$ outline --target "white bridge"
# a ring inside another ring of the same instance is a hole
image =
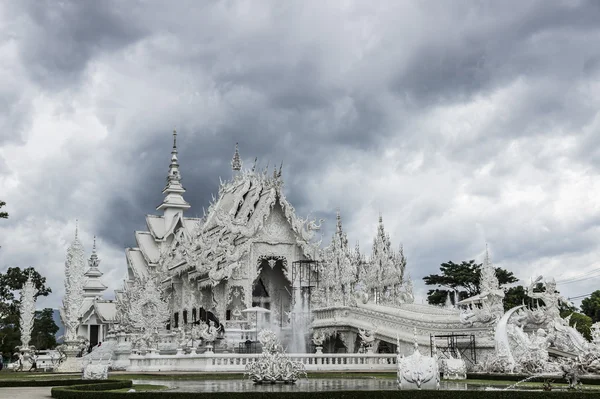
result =
[[[475,335],[478,350],[493,350],[494,345],[489,326],[479,327],[468,327],[460,322],[458,310],[452,309],[447,309],[430,305],[404,304],[397,307],[391,307],[369,303],[367,304],[359,304],[355,307],[332,307],[312,310],[315,316],[312,325],[313,329],[322,331],[331,335],[335,333],[346,334],[354,334],[361,330],[375,330],[375,339],[395,344],[400,341],[400,352],[408,354],[415,340],[414,333],[416,328],[418,344],[424,347],[430,347],[430,335]],[[346,338],[350,347],[355,340]],[[349,353],[355,348],[348,348]]]

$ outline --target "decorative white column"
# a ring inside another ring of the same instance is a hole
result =
[[[64,352],[68,358],[59,366],[59,371],[76,372],[80,372],[82,368],[81,359],[77,360],[76,356],[81,349],[81,341],[78,336],[78,332],[80,324],[80,309],[84,299],[85,269],[86,263],[84,249],[78,238],[78,233],[76,229],[75,238],[67,251],[67,257],[65,265],[65,295],[63,299],[63,307],[61,310],[61,318],[65,327],[64,342],[66,347]],[[89,336],[89,327],[88,329],[88,338]]]
[[[30,361],[31,357],[30,352],[31,349],[29,345],[31,338],[31,333],[33,326],[35,311],[35,296],[37,291],[32,280],[31,275],[29,275],[28,279],[21,291],[20,306],[20,321],[21,343],[20,350],[23,354],[23,358],[24,362]],[[25,364],[22,366],[24,371],[28,365]]]

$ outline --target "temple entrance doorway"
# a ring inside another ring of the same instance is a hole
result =
[[[99,326],[97,325],[91,325],[89,326],[90,330],[89,338],[90,344],[89,342],[90,347],[93,347],[97,345],[99,341]]]
[[[258,260],[258,266],[259,274],[252,287],[252,306],[259,306],[270,310],[271,312],[264,315],[266,323],[282,327],[287,324],[288,320],[286,316],[291,310],[292,286],[285,274],[287,270],[287,261],[284,257],[268,256],[261,256]]]

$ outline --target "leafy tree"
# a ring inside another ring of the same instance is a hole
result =
[[[0,219],[7,219],[8,217],[8,213],[3,211],[0,211]],[[5,202],[0,200],[0,208],[4,207],[6,204]],[[1,308],[0,311],[1,313]]]
[[[581,307],[581,311],[586,315],[591,318],[593,323],[600,321],[600,290],[596,290],[589,297],[582,300]]]
[[[451,261],[441,264],[440,268],[441,274],[432,274],[423,278],[426,285],[436,285],[440,288],[428,291],[428,304],[439,305],[443,304],[446,300],[448,293],[454,291],[458,292],[458,300],[462,300],[480,293],[480,288],[479,284],[482,264],[477,264],[474,260],[470,260],[457,264]],[[501,268],[496,268],[496,275],[501,286],[507,284],[513,283],[519,280],[511,272]]]
[[[56,345],[56,339],[55,334],[58,332],[59,328],[55,323],[53,317],[53,309],[49,308],[46,308],[41,311],[36,311],[32,332],[32,336],[31,345],[35,346],[38,349],[53,349]]]
[[[8,218],[8,213],[3,211],[0,211],[0,219],[4,219]],[[0,208],[4,207],[6,204],[5,202],[0,200]]]
[[[523,305],[523,304],[527,305],[530,303],[531,299],[526,293],[524,286],[521,285],[508,288],[505,293],[504,303],[504,307],[505,311],[506,311],[517,306]]]
[[[592,318],[584,314],[573,311],[561,311],[560,315],[564,318],[570,315],[569,326],[573,327],[583,335],[587,340],[591,340],[591,334]]]
[[[18,267],[11,267],[4,273],[0,273],[0,352],[7,354],[13,353],[15,346],[20,345],[19,314],[19,308],[20,302],[18,298],[18,293],[23,287],[28,278],[30,273],[34,284],[38,291],[35,297],[46,296],[51,292],[50,288],[46,287],[46,278],[40,275],[34,268],[30,267],[22,270]]]

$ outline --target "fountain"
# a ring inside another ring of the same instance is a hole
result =
[[[254,361],[247,364],[245,373],[255,384],[261,384],[265,382],[274,383],[280,382],[285,383],[295,383],[300,377],[306,377],[304,366],[301,362],[292,361],[283,349],[274,331],[263,329],[258,333],[258,339],[263,348],[263,352],[257,361]]]
[[[310,299],[307,291],[302,292],[302,289],[299,288],[294,290],[294,299],[293,308],[290,314],[290,320],[292,329],[291,340],[289,346],[289,350],[293,353],[306,353],[306,346],[307,336],[309,333],[311,320],[310,319],[310,308],[309,303]]]

